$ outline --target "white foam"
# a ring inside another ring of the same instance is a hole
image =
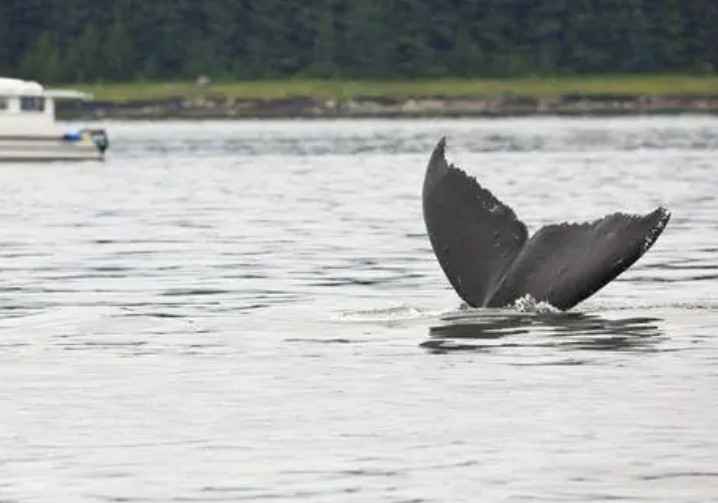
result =
[[[527,294],[522,297],[515,300],[512,308],[519,312],[530,313],[556,313],[560,311],[549,303],[545,301],[537,301],[531,294]]]

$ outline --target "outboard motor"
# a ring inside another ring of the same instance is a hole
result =
[[[102,155],[109,147],[109,139],[104,129],[93,129],[89,131],[90,135],[93,142],[96,146]]]

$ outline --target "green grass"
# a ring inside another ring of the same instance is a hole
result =
[[[672,75],[603,75],[599,76],[492,79],[423,79],[394,81],[350,80],[323,80],[301,79],[227,82],[220,81],[205,87],[197,87],[191,82],[146,82],[73,85],[68,86],[93,94],[95,99],[112,101],[153,100],[179,96],[187,97],[216,96],[244,99],[274,99],[294,97],[309,97],[323,99],[346,100],[358,96],[402,98],[439,96],[444,97],[471,97],[513,95],[533,97],[552,97],[577,93],[589,95],[609,94],[638,96],[679,95],[718,95],[718,75],[706,76]]]

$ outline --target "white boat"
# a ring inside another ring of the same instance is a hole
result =
[[[106,133],[103,129],[64,130],[55,123],[55,99],[88,100],[91,96],[77,91],[44,89],[38,82],[6,78],[0,78],[0,161],[40,161],[63,160],[102,160],[109,143]]]

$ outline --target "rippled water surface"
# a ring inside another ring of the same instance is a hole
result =
[[[107,123],[113,146],[105,164],[0,165],[0,502],[59,501],[385,501],[389,502],[488,501],[707,501],[718,498],[718,118],[672,117],[666,118],[415,121]],[[589,220],[617,210],[646,212],[663,203],[673,212],[672,220],[651,251],[621,277],[567,314],[465,309],[442,274],[430,248],[421,215],[420,190],[427,158],[439,137],[448,135],[448,156],[509,204],[533,231],[547,223]]]

